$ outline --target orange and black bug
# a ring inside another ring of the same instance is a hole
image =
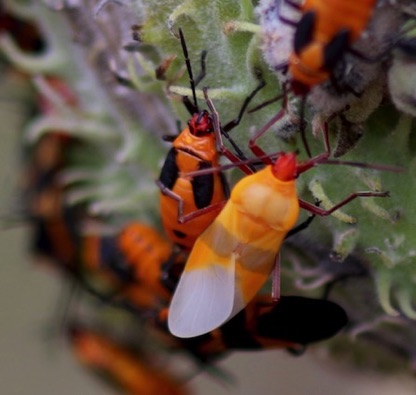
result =
[[[76,144],[76,140],[63,132],[56,130],[42,136],[36,144],[31,154],[25,175],[26,181],[25,196],[28,215],[34,224],[35,230],[34,250],[55,259],[59,263],[67,268],[74,264],[77,251],[77,220],[80,214],[79,208],[67,207],[64,202],[64,188],[59,178],[61,172],[67,163],[67,153]],[[77,101],[75,96],[63,81],[53,77],[48,77],[45,81],[50,89],[54,91],[68,105],[75,106]],[[41,112],[46,115],[52,114],[56,111],[53,103],[44,96],[39,96],[38,105]]]
[[[286,112],[287,95],[290,91],[303,98],[300,104],[300,129],[305,148],[308,156],[312,156],[305,138],[305,126],[304,117],[306,97],[312,88],[330,80],[332,86],[337,93],[351,93],[358,97],[360,93],[340,75],[346,67],[341,67],[347,53],[363,61],[374,63],[377,58],[370,58],[351,47],[362,35],[368,25],[376,4],[376,0],[365,0],[358,2],[346,0],[307,0],[302,3],[292,0],[282,0],[278,6],[278,18],[285,24],[289,24],[295,28],[293,43],[293,48],[288,60],[274,66],[274,69],[289,74],[288,86],[284,85],[282,94],[258,106],[250,111],[259,109],[277,100],[284,99],[280,119]],[[297,22],[289,20],[281,14],[281,7],[282,3],[287,5],[301,12],[301,19]]]
[[[227,132],[239,124],[247,106],[258,91],[264,86],[264,81],[260,82],[258,86],[246,99],[239,113],[237,118],[222,126],[218,132],[214,130],[213,124],[218,121],[216,113],[211,114],[206,111],[200,111],[196,99],[195,87],[205,75],[205,61],[206,51],[201,54],[201,74],[194,80],[191,66],[183,33],[179,30],[182,47],[189,76],[193,97],[193,103],[185,96],[183,102],[192,115],[187,127],[177,136],[172,141],[173,146],[167,156],[157,183],[161,190],[160,200],[161,216],[166,233],[173,242],[186,250],[190,250],[196,239],[218,214],[227,198],[229,193],[227,184],[222,173],[203,175],[190,179],[181,175],[196,170],[219,166],[219,155],[223,155],[234,162],[238,162],[245,158],[243,153],[228,135]],[[222,144],[222,134],[230,141],[237,154],[233,153]],[[241,169],[249,174],[253,171],[247,166],[242,165]]]
[[[282,68],[287,68],[291,76],[291,89],[295,94],[304,95],[308,93],[311,88],[328,80],[332,82],[335,88],[339,88],[334,73],[335,67],[347,52],[365,60],[365,56],[352,49],[351,45],[359,39],[369,22],[377,0],[365,0],[358,2],[343,0],[306,0],[302,6],[292,0],[284,0],[285,3],[299,10],[302,14],[300,21],[295,23],[287,20],[280,16],[283,22],[293,24],[296,28],[294,36],[293,49],[287,65],[282,65]]]
[[[303,351],[307,345],[330,338],[340,331],[348,323],[348,318],[343,308],[331,301],[297,296],[282,296],[279,303],[275,304],[270,297],[264,295],[256,297],[240,312],[217,329],[202,335],[190,338],[180,339],[181,344],[193,355],[202,362],[210,362],[233,350],[254,350],[287,349],[292,352],[299,353]],[[166,313],[161,317],[166,319]],[[166,326],[166,320],[161,322]]]
[[[184,267],[180,260],[180,254],[172,253],[172,244],[159,234],[156,230],[145,224],[137,222],[133,222],[124,226],[116,236],[87,236],[82,238],[80,257],[84,267],[90,275],[100,277],[110,284],[113,289],[118,290],[117,294],[118,298],[126,301],[133,309],[142,310],[153,310],[167,304],[171,297],[171,293],[176,285],[179,274]]]
[[[121,393],[127,395],[183,395],[188,394],[187,389],[172,377],[149,364],[148,358],[132,350],[126,345],[121,344],[107,336],[102,335],[92,330],[84,328],[78,325],[72,325],[69,330],[69,339],[73,350],[79,361],[87,367],[95,371],[104,375],[111,383],[116,385]]]
[[[268,297],[258,296],[243,310],[232,319],[219,328],[225,344],[228,349],[260,349],[283,348],[300,352],[309,344],[330,338],[340,331],[348,322],[348,318],[343,308],[331,301],[297,296],[282,296],[277,304]]]
[[[34,252],[47,256],[58,262],[60,266],[68,268],[73,264],[76,256],[77,234],[76,214],[76,210],[65,209],[63,202],[63,188],[53,181],[56,176],[56,172],[51,172],[40,176],[37,182],[29,197],[30,201],[29,216],[34,227],[34,233],[33,248]]]

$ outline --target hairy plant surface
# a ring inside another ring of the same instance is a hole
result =
[[[9,34],[0,35],[1,59],[5,76],[10,64],[27,77],[37,93],[51,97],[57,108],[53,116],[39,115],[32,118],[28,111],[19,112],[27,123],[21,139],[30,147],[45,133],[60,129],[81,140],[82,146],[70,152],[71,163],[62,176],[69,204],[86,204],[91,215],[98,216],[115,225],[137,218],[159,225],[156,179],[168,147],[161,136],[177,133],[176,120],[184,127],[189,117],[180,96],[192,96],[178,33],[180,27],[184,33],[194,74],[199,74],[201,51],[207,50],[206,76],[197,87],[198,106],[206,108],[201,88],[206,86],[223,124],[235,118],[244,100],[263,78],[267,85],[254,98],[251,108],[278,95],[287,77],[278,66],[285,61],[292,50],[293,28],[279,21],[277,1],[221,0],[208,2],[199,0],[171,1],[162,0],[68,1],[11,1],[4,1],[8,12],[36,24],[45,42],[44,48],[35,54],[23,51]],[[281,255],[284,268],[281,292],[321,297],[325,287],[336,279],[328,296],[347,310],[350,322],[343,334],[327,344],[335,355],[347,356],[358,365],[390,369],[410,365],[415,356],[416,318],[416,212],[413,198],[416,194],[415,134],[414,129],[416,60],[413,53],[396,44],[399,39],[412,36],[412,29],[401,29],[414,19],[415,8],[411,1],[387,1],[379,0],[367,32],[353,47],[369,55],[385,54],[375,61],[367,62],[351,54],[345,56],[343,68],[334,72],[359,94],[345,88],[338,92],[329,81],[313,88],[306,100],[306,137],[314,155],[323,152],[321,125],[329,121],[331,147],[342,160],[402,167],[401,173],[327,164],[318,167],[298,177],[298,194],[310,203],[319,200],[322,208],[329,208],[356,190],[389,191],[390,197],[357,199],[328,217],[315,219],[308,229],[287,240]],[[305,149],[298,132],[302,121],[299,114],[300,98],[290,93],[286,113],[258,142],[268,152],[299,149],[299,159],[306,159]],[[252,133],[265,125],[283,106],[280,100],[245,116],[231,134],[243,151],[249,156],[248,141]],[[56,101],[47,84],[47,76],[55,76],[65,80],[79,99],[75,108]],[[3,78],[2,97],[15,97],[22,108],[28,108],[36,94],[28,88],[17,89],[11,78]],[[299,19],[299,12],[282,7],[291,19]],[[242,176],[237,169],[226,174],[233,181]],[[10,111],[4,118],[16,116]]]

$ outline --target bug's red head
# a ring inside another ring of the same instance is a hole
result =
[[[292,153],[283,153],[277,158],[275,162],[272,166],[272,173],[278,180],[283,181],[290,181],[295,179],[297,174],[297,162],[296,155],[293,151]]]
[[[189,120],[188,124],[191,134],[198,137],[201,137],[212,133],[213,129],[211,118],[206,110],[201,112],[193,115],[191,119]]]

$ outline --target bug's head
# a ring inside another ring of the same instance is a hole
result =
[[[289,181],[294,180],[297,176],[297,160],[295,151],[290,153],[281,153],[272,166],[272,173],[278,180],[283,181]]]
[[[213,131],[213,127],[212,120],[208,112],[205,110],[193,115],[191,119],[188,122],[188,124],[191,134],[198,137],[202,137],[211,134]]]

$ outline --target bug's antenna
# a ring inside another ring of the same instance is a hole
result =
[[[193,97],[193,100],[195,108],[198,109],[198,107],[195,89],[195,83],[194,79],[191,65],[189,57],[188,51],[183,33],[181,28],[179,28],[179,32],[183,53],[185,60],[186,65],[188,74]]]

